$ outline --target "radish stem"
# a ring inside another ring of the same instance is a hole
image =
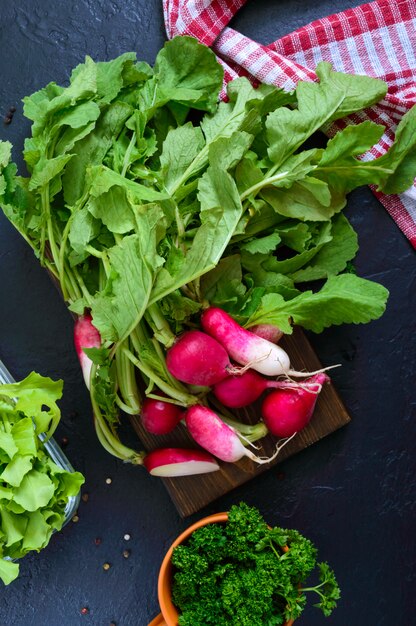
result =
[[[148,367],[144,364],[127,348],[122,348],[123,353],[127,356],[136,367],[149,378],[151,378],[158,387],[167,394],[181,402],[182,402],[183,406],[190,406],[196,403],[198,400],[195,396],[179,391],[168,384],[158,376]]]

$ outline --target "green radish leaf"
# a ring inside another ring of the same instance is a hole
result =
[[[93,97],[96,92],[96,65],[92,59],[87,56],[84,64],[81,64],[74,69],[72,74],[69,87],[65,88],[59,87],[55,83],[51,83],[46,87],[30,96],[23,99],[24,105],[24,115],[35,122],[32,127],[32,132],[33,136],[39,136],[44,130],[48,124],[53,127],[57,113],[58,114],[69,107],[73,107],[79,102]]]
[[[95,219],[90,211],[90,205],[87,205],[74,211],[69,230],[68,238],[73,250],[81,256],[83,261],[85,257],[85,246],[89,244],[100,233],[100,224],[99,220]]]
[[[221,284],[235,283],[239,285],[242,281],[242,270],[240,256],[236,254],[234,255],[222,258],[215,268],[201,277],[200,287],[202,297],[208,301],[213,301],[215,294]]]
[[[387,92],[387,86],[385,82],[379,79],[364,75],[351,74],[333,71],[330,63],[326,62],[321,62],[317,64],[316,73],[322,83],[330,84],[334,89],[338,89],[343,92],[344,98],[334,114],[328,119],[331,121],[345,117],[350,114],[369,107],[383,99]]]
[[[268,254],[248,254],[242,251],[242,266],[255,276],[259,269],[280,274],[289,275],[309,263],[322,248],[326,244],[332,240],[331,227],[331,222],[321,224],[315,233],[313,244],[311,243],[307,249],[299,253],[284,260],[279,260],[275,257]]]
[[[89,237],[86,243],[99,233],[97,231],[98,219],[107,227],[110,232],[118,234],[125,234],[134,230],[136,226],[136,222],[133,205],[129,198],[129,192],[123,187],[114,185],[108,190],[96,197],[92,197],[85,207],[88,212],[96,219],[92,219],[89,224],[82,224],[84,227],[80,232],[86,227],[85,235]],[[73,230],[71,229],[70,238],[72,243]],[[80,212],[75,215],[76,219]]]
[[[278,214],[288,218],[297,219],[303,221],[329,221],[333,216],[344,208],[346,204],[346,199],[344,194],[340,194],[335,191],[331,191],[331,197],[329,205],[326,185],[319,189],[314,182],[306,178],[305,180],[294,182],[292,186],[288,189],[276,189],[266,188],[262,190],[261,196]]]
[[[301,222],[297,222],[296,220],[289,220],[282,223],[276,227],[276,231],[279,235],[283,244],[289,248],[298,252],[302,252],[307,249],[313,237],[309,224]]]
[[[175,251],[173,255],[174,262],[167,260],[166,267],[161,269],[152,292],[150,303],[155,302],[189,282],[198,278],[216,266],[222,255],[242,214],[242,206],[235,183],[229,174],[218,167],[210,166],[204,175],[200,180],[198,196],[201,204],[201,224],[196,233],[191,248],[187,251],[186,259]]]
[[[130,73],[129,83],[141,83],[147,76],[147,74],[138,73],[132,74],[135,70],[136,53],[132,52],[127,52],[110,61],[96,63],[96,75],[97,95],[101,103],[109,104],[117,97],[125,83],[126,77]]]
[[[7,166],[11,158],[12,144],[8,141],[0,141],[0,172]]]
[[[70,109],[65,109],[55,117],[53,125],[50,132],[53,136],[62,126],[67,126],[79,133],[79,130],[87,126],[92,122],[95,122],[98,118],[100,114],[100,108],[94,101],[88,101]]]
[[[360,160],[355,157],[364,153],[379,141],[385,129],[381,126],[368,121],[357,125],[349,126],[339,132],[329,141],[316,170],[314,175],[339,193],[346,193],[359,186],[371,183],[382,183],[392,171],[386,167],[382,167],[379,163],[379,159],[367,161]]]
[[[416,108],[414,105],[403,117],[397,127],[395,135],[395,140],[392,146],[387,153],[373,162],[377,166],[392,170],[385,180],[380,183],[378,190],[388,194],[393,194],[402,193],[412,186],[416,175]]]
[[[298,108],[293,110],[283,107],[277,109],[268,115],[266,122],[266,129],[269,146],[268,154],[273,163],[280,165],[304,143],[310,136],[324,125],[329,122],[371,105],[380,100],[386,94],[386,86],[383,81],[364,76],[348,75],[332,71],[330,63],[320,62],[315,70],[320,79],[320,83],[299,82],[296,89]]]
[[[150,296],[157,272],[164,260],[156,253],[156,247],[161,235],[160,227],[163,222],[163,214],[161,208],[157,205],[153,205],[141,213],[137,211],[138,231],[135,235],[125,236],[121,243],[108,250],[108,259],[111,269],[111,273],[103,290],[94,296],[91,303],[91,308],[94,324],[103,339],[113,341],[122,341],[135,327],[142,317],[148,305]]]
[[[221,162],[223,169],[228,170],[234,168],[243,157],[249,148],[254,136],[244,131],[236,131],[228,137],[219,137],[209,145],[209,163],[214,166]]]
[[[183,36],[168,41],[157,55],[154,70],[155,92],[157,98],[156,102],[165,103],[172,100],[200,110],[210,111],[215,108],[223,79],[223,69],[210,49],[200,44],[193,37]]]
[[[52,182],[54,178],[63,172],[63,170],[73,155],[62,155],[52,159],[48,159],[41,157],[34,167],[30,183],[29,184],[29,190],[42,189]]]
[[[93,131],[75,143],[72,150],[73,156],[71,160],[66,166],[64,175],[62,180],[65,200],[69,206],[73,206],[82,195],[87,171],[93,166],[100,165],[113,144],[113,137],[118,135],[123,127],[126,121],[131,115],[133,110],[131,106],[123,102],[114,101],[103,112],[97,121]]]
[[[263,297],[261,306],[249,320],[248,326],[266,323],[274,324],[286,333],[290,333],[291,321],[317,333],[321,332],[330,325],[339,325],[345,323],[365,323],[379,318],[385,310],[388,292],[382,285],[363,279],[351,274],[343,274],[330,277],[319,292],[306,291],[287,302],[278,294],[268,294]]]
[[[181,184],[182,177],[199,154],[204,145],[204,139],[201,130],[189,123],[169,131],[163,144],[162,152],[160,156],[160,160],[165,183],[165,187],[169,192]],[[197,172],[194,166],[193,174]]]
[[[295,283],[306,282],[327,278],[331,275],[335,275],[345,270],[349,261],[354,258],[358,250],[358,243],[357,236],[355,232],[344,215],[341,214],[334,217],[331,231],[332,239],[321,248],[313,258],[310,264],[294,272],[290,276]]]
[[[241,250],[250,254],[267,254],[273,252],[281,241],[281,238],[278,231],[267,236],[260,238],[253,239],[245,243],[240,246],[240,250]]]
[[[91,178],[91,184],[89,192],[94,199],[107,192],[114,186],[118,186],[125,190],[130,196],[132,200],[138,203],[142,201],[150,202],[163,200],[169,197],[167,193],[163,193],[151,188],[126,178],[107,167],[102,165],[91,168],[89,174]]]

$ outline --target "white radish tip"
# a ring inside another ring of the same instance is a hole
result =
[[[173,463],[156,467],[151,470],[149,474],[160,477],[176,477],[194,475],[208,473],[219,470],[220,468],[216,462],[198,461],[187,461],[185,462]]]

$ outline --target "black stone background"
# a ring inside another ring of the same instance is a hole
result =
[[[308,608],[298,623],[302,625],[365,626],[415,625],[415,545],[414,534],[415,438],[414,434],[415,404],[415,255],[409,243],[367,188],[351,193],[347,213],[359,235],[360,250],[355,263],[360,275],[380,281],[392,292],[384,318],[368,325],[335,327],[310,338],[324,364],[343,363],[331,375],[352,416],[352,424],[230,494],[185,521],[179,517],[162,484],[141,469],[121,464],[103,451],[96,440],[91,422],[89,402],[72,343],[72,320],[51,281],[19,234],[0,216],[0,356],[17,379],[34,370],[65,381],[63,417],[56,439],[69,438],[65,451],[74,466],[85,474],[89,502],[80,504],[78,524],[71,522],[40,554],[27,556],[21,563],[21,577],[9,587],[0,589],[0,626],[108,626],[112,620],[119,626],[146,626],[158,611],[156,592],[157,573],[164,553],[174,538],[191,522],[243,500],[260,508],[269,523],[296,528],[316,542],[322,559],[327,559],[336,571],[344,594],[334,615],[326,621],[316,609]],[[0,127],[0,138],[13,141],[17,161],[30,125],[22,116],[21,98],[53,80],[64,85],[71,69],[88,53],[96,60],[108,60],[127,50],[136,50],[138,57],[152,63],[165,38],[160,0],[2,0],[0,7],[0,116],[6,115],[11,104],[18,107],[11,125]],[[265,44],[313,19],[358,4],[355,0],[282,0],[250,0],[231,25]],[[122,558],[123,549],[131,549],[130,559]],[[88,616],[79,614],[82,606],[90,607]],[[104,561],[113,565],[109,571],[102,570]],[[128,543],[123,538],[126,531],[132,535]],[[94,544],[95,537],[103,538],[100,546]],[[134,440],[128,427],[125,436]]]

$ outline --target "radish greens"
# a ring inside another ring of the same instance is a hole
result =
[[[381,191],[396,192],[409,188],[414,175],[415,109],[409,111],[398,125],[395,142],[386,155],[368,162],[357,158],[379,140],[384,128],[371,122],[348,126],[321,148],[303,145],[317,130],[346,115],[370,106],[385,96],[387,86],[379,79],[335,73],[327,62],[317,66],[318,83],[300,83],[292,94],[266,84],[255,88],[243,77],[227,84],[227,101],[217,102],[224,74],[212,51],[186,35],[167,42],[156,58],[154,69],[129,52],[111,61],[96,63],[89,57],[73,71],[67,88],[53,83],[24,99],[24,113],[32,122],[32,136],[25,141],[24,155],[29,177],[19,176],[11,157],[11,143],[0,141],[0,206],[57,282],[73,315],[90,312],[102,340],[102,350],[88,350],[93,362],[91,396],[99,439],[112,454],[137,463],[141,457],[121,444],[116,431],[118,410],[136,415],[141,406],[135,375],[138,369],[149,394],[157,387],[183,407],[197,402],[188,387],[168,373],[163,355],[178,333],[195,325],[196,316],[209,304],[223,308],[245,327],[270,322],[290,333],[292,321],[318,333],[332,324],[368,322],[382,315],[388,295],[384,287],[356,276],[349,268],[358,248],[356,234],[341,210],[346,206],[346,194],[357,186],[372,183]],[[302,291],[303,283],[321,280],[310,289]]]

